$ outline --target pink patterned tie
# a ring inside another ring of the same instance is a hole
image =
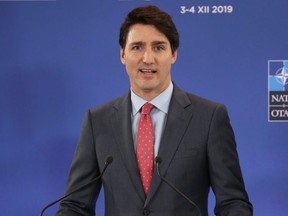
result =
[[[139,169],[143,187],[144,189],[145,195],[147,195],[149,190],[152,178],[153,171],[154,140],[154,132],[152,120],[150,116],[150,113],[154,106],[149,103],[147,103],[142,106],[142,110],[138,126],[137,140],[136,155],[138,163],[138,169]]]

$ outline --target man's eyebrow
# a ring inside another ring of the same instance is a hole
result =
[[[141,41],[135,41],[137,42],[133,42],[129,44],[129,46],[142,45],[145,43]]]
[[[132,42],[128,45],[130,46],[139,45],[145,45],[146,43],[142,41],[134,41],[136,42]],[[154,41],[150,44],[155,45],[168,44],[168,42],[164,41]]]
[[[153,40],[152,45],[160,45],[164,44],[165,45],[169,43],[165,41],[154,41]]]

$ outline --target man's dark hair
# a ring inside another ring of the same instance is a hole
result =
[[[131,26],[137,24],[141,24],[152,25],[159,31],[165,35],[168,39],[170,43],[171,47],[172,53],[178,49],[179,45],[179,35],[175,25],[171,17],[168,13],[165,12],[160,10],[159,8],[155,6],[150,5],[148,6],[138,7],[129,12],[123,24],[121,25],[119,37],[119,42],[121,49],[125,49],[127,37],[128,34]]]

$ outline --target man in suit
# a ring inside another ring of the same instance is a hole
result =
[[[172,82],[171,73],[171,66],[176,61],[179,44],[179,35],[170,15],[153,6],[137,7],[129,13],[121,27],[119,39],[120,47],[120,58],[125,67],[130,80],[131,90],[125,95],[99,107],[90,110],[86,113],[79,142],[74,157],[69,175],[66,194],[82,184],[98,176],[103,169],[107,156],[113,156],[113,162],[100,180],[71,195],[62,201],[56,216],[94,215],[96,202],[100,190],[103,185],[105,197],[105,216],[138,216],[142,215],[161,216],[179,216],[198,215],[207,216],[208,194],[211,186],[216,198],[215,214],[223,216],[252,216],[252,206],[246,193],[239,163],[234,135],[227,112],[224,106],[183,91]],[[153,158],[161,156],[161,175],[187,196],[195,205],[191,204],[162,181],[157,174]],[[142,120],[146,123],[145,127],[150,133],[149,138],[140,138],[138,134],[147,133],[138,125],[143,124]],[[142,114],[147,108],[142,105],[149,104],[149,112],[142,118]],[[143,163],[142,158],[148,156]],[[144,143],[145,147],[138,147]]]

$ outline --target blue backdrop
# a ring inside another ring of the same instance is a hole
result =
[[[19,215],[30,216],[39,214],[43,206],[63,195],[68,172],[78,138],[84,113],[87,109],[101,104],[124,93],[129,90],[129,82],[124,68],[119,59],[118,30],[127,12],[135,6],[154,3],[172,15],[180,33],[181,39],[177,63],[173,67],[172,77],[176,84],[186,90],[227,105],[235,132],[244,177],[249,195],[257,216],[287,215],[288,177],[288,143],[287,139],[288,122],[268,122],[268,60],[288,59],[288,23],[288,0],[267,1],[259,0],[221,0],[217,1],[209,0],[172,1],[160,0],[103,0],[7,1],[1,0],[0,5],[0,165],[0,215],[14,216]],[[102,195],[97,206],[97,215],[104,215]],[[212,216],[214,199],[211,195],[209,207]],[[57,207],[47,210],[46,215],[53,215]]]

